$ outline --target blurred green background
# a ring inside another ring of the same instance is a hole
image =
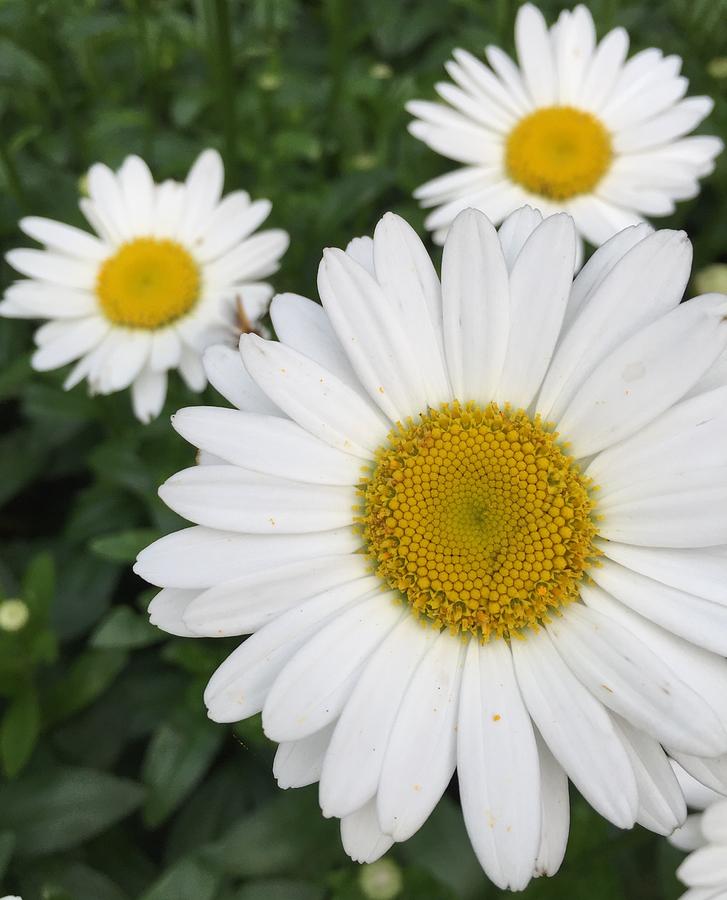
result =
[[[393,866],[364,871],[345,859],[335,825],[319,815],[314,789],[280,793],[270,773],[274,748],[263,736],[257,718],[232,728],[207,721],[201,698],[207,677],[230,650],[230,643],[173,639],[148,625],[144,611],[152,593],[129,570],[138,549],[182,524],[155,496],[158,483],[193,460],[193,451],[170,430],[167,413],[190,403],[220,401],[211,389],[198,402],[175,379],[164,414],[147,429],[133,421],[128,395],[89,399],[83,386],[64,394],[61,373],[30,374],[31,324],[0,319],[0,597],[22,599],[30,616],[23,628],[0,614],[0,893],[20,893],[25,900],[351,900],[380,897],[443,900],[502,896],[486,880],[468,847],[454,786],[419,835],[387,855]],[[370,231],[381,212],[394,208],[420,228],[423,217],[410,197],[414,186],[452,167],[407,134],[404,102],[430,96],[453,46],[479,51],[490,41],[511,49],[516,2],[508,0],[386,0],[307,2],[300,0],[108,0],[0,0],[0,237],[4,250],[24,243],[15,223],[30,213],[82,224],[77,205],[79,179],[94,160],[116,165],[131,151],[143,155],[158,177],[182,177],[201,148],[218,146],[227,164],[227,189],[242,188],[274,202],[271,224],[287,228],[293,241],[274,286],[313,296],[321,249]],[[567,860],[558,878],[532,883],[526,898],[671,900],[681,893],[673,873],[681,855],[647,831],[616,832],[575,797]],[[590,4],[600,36],[618,23],[630,30],[633,50],[653,45],[682,56],[692,93],[710,93],[718,104],[701,131],[726,135],[727,129],[727,0],[665,0],[659,3],[600,0]],[[662,223],[687,229],[695,245],[695,270],[727,258],[727,165],[723,159],[700,195]],[[562,5],[549,1],[543,7],[551,22]],[[14,276],[2,262],[2,286]]]

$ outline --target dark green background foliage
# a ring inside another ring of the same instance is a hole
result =
[[[63,373],[30,374],[31,324],[4,320],[0,324],[0,593],[25,600],[31,619],[19,633],[0,632],[0,893],[21,892],[25,900],[349,900],[362,897],[358,870],[340,850],[336,826],[318,813],[315,790],[279,792],[270,774],[273,750],[255,719],[232,728],[208,722],[201,699],[204,683],[232,643],[174,639],[148,625],[144,611],[152,592],[129,572],[138,549],[182,523],[155,496],[158,483],[193,460],[193,451],[170,430],[168,412],[197,401],[175,381],[163,416],[146,429],[132,419],[128,395],[89,399],[83,386],[66,395],[61,388]],[[453,46],[479,51],[489,41],[511,48],[516,3],[509,0],[332,0],[316,3],[299,0],[127,0],[1,0],[0,5],[0,239],[5,249],[24,243],[15,222],[31,212],[81,224],[77,207],[78,179],[96,159],[117,166],[130,151],[144,155],[158,177],[182,177],[200,149],[216,145],[225,156],[228,189],[242,187],[273,200],[272,224],[287,227],[293,239],[275,287],[315,296],[315,274],[321,249],[370,231],[381,212],[394,208],[420,228],[423,216],[409,196],[416,185],[451,167],[407,134],[404,101],[429,95]],[[672,874],[680,855],[646,831],[617,833],[575,798],[568,859],[558,879],[532,883],[527,898],[671,900],[681,893]],[[666,0],[660,3],[599,0],[591,5],[601,35],[618,23],[630,29],[633,49],[654,45],[682,55],[693,93],[710,93],[718,101],[702,131],[727,132],[727,80],[711,62],[726,50],[726,0]],[[453,787],[423,831],[390,854],[403,869],[403,899],[496,898],[468,847]],[[697,268],[727,252],[727,166],[723,161],[697,200],[682,205],[668,225],[686,227],[695,243]],[[551,20],[561,6],[549,1],[546,11]],[[218,402],[212,389],[201,402]],[[3,263],[3,285],[13,276]]]

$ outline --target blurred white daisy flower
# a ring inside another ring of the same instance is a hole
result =
[[[293,294],[275,297],[270,311],[280,344],[244,334],[240,352],[213,347],[204,358],[211,383],[238,409],[188,408],[176,414],[173,427],[201,451],[200,465],[177,473],[159,491],[165,503],[196,525],[161,539],[140,554],[135,571],[163,589],[150,605],[151,621],[173,634],[191,636],[251,635],[215,672],[204,695],[211,719],[230,723],[261,712],[265,733],[280,744],[273,767],[281,788],[319,782],[323,814],[340,818],[343,844],[353,859],[369,863],[421,828],[457,770],[465,823],[478,859],[497,886],[523,889],[533,875],[554,873],[563,858],[569,827],[568,778],[596,810],[620,828],[639,823],[668,835],[687,813],[665,751],[698,773],[727,750],[727,378],[708,391],[713,368],[727,344],[727,296],[707,295],[679,305],[690,272],[691,246],[684,233],[631,227],[603,245],[573,281],[576,234],[572,218],[523,209],[508,217],[498,234],[483,213],[469,209],[458,216],[445,243],[441,282],[422,243],[405,221],[387,213],[373,236],[325,253],[318,280],[322,306]]]
[[[682,850],[688,851],[689,855],[677,870],[677,877],[689,888],[679,900],[725,900],[727,896],[727,797],[699,783],[676,765],[675,770],[689,807],[701,811],[689,815],[685,824],[674,832],[669,839],[672,844]]]
[[[269,200],[252,201],[245,191],[234,191],[221,200],[224,175],[222,159],[214,149],[199,155],[184,184],[169,180],[156,185],[144,160],[129,155],[116,173],[103,164],[92,165],[87,178],[88,197],[80,200],[80,208],[97,235],[56,221],[31,216],[20,221],[20,228],[45,249],[14,249],[7,254],[8,263],[26,277],[7,288],[0,313],[9,317],[50,319],[34,335],[38,348],[31,359],[35,370],[47,371],[77,361],[64,386],[69,389],[86,378],[93,393],[109,394],[131,386],[135,415],[145,423],[159,414],[166,395],[168,370],[178,369],[190,389],[201,392],[207,382],[199,354],[209,343],[236,338],[236,329],[251,329],[274,291],[263,279],[275,272],[289,241],[286,231],[275,229],[253,234],[271,211]]]
[[[440,81],[435,88],[444,102],[411,101],[406,107],[417,119],[408,126],[411,133],[439,153],[466,166],[422,185],[414,194],[424,207],[435,207],[424,222],[441,244],[453,220],[464,207],[481,208],[495,224],[527,202],[547,215],[562,210],[573,216],[579,233],[596,247],[625,227],[643,221],[641,216],[663,216],[674,212],[675,201],[695,197],[699,191],[698,179],[710,173],[724,142],[713,136],[686,137],[710,112],[714,102],[706,96],[683,99],[689,83],[679,73],[682,59],[651,47],[626,60],[630,37],[623,28],[615,28],[597,44],[592,15],[584,5],[563,13],[549,30],[541,12],[529,3],[519,9],[514,30],[519,67],[497,46],[486,47],[488,66],[461,48],[445,66],[454,83]]]

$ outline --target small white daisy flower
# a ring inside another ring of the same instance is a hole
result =
[[[677,877],[689,888],[679,900],[727,900],[727,797],[699,783],[676,765],[675,771],[689,807],[701,811],[689,815],[684,825],[675,831],[669,839],[674,846],[690,853],[677,870]]]
[[[595,809],[620,828],[639,823],[667,835],[686,817],[685,803],[664,749],[697,774],[727,752],[727,419],[727,378],[711,391],[704,387],[727,343],[727,296],[709,294],[679,306],[689,275],[692,249],[684,233],[630,227],[600,248],[573,281],[576,234],[572,218],[523,209],[508,217],[498,234],[482,212],[461,212],[445,243],[441,282],[421,241],[403,219],[387,213],[370,239],[326,252],[318,274],[322,306],[292,294],[274,298],[271,313],[280,344],[244,334],[240,352],[214,347],[205,358],[209,380],[237,409],[187,408],[173,418],[175,429],[201,451],[200,465],[180,472],[159,489],[165,503],[196,525],[161,539],[140,554],[135,571],[163,589],[149,606],[152,621],[173,634],[192,636],[252,635],[216,670],[204,695],[211,719],[230,723],[261,712],[265,733],[280,744],[273,767],[281,788],[319,782],[323,814],[340,818],[343,844],[354,860],[370,862],[421,828],[457,770],[464,818],[475,851],[489,877],[499,886],[522,890],[532,876],[558,870],[569,831],[568,778]]]
[[[109,394],[131,386],[135,415],[145,423],[158,415],[166,397],[168,370],[178,369],[190,389],[201,392],[207,382],[199,355],[208,344],[235,338],[235,328],[252,329],[274,291],[263,279],[275,272],[289,241],[286,231],[274,229],[252,234],[270,214],[269,200],[252,201],[245,191],[234,191],[221,200],[224,172],[220,154],[208,149],[199,156],[183,184],[170,180],[156,185],[144,160],[129,155],[116,173],[99,162],[88,173],[88,198],[80,199],[80,208],[97,235],[46,218],[28,217],[20,221],[22,231],[44,245],[44,249],[16,249],[6,254],[10,265],[27,278],[7,288],[0,313],[9,317],[50,319],[36,332],[33,368],[44,372],[77,361],[65,383],[67,390],[87,378],[92,393]]]
[[[674,212],[675,201],[695,197],[699,191],[698,179],[711,173],[723,143],[718,137],[696,136],[685,138],[710,112],[714,102],[706,96],[683,99],[689,83],[679,73],[682,59],[651,47],[626,60],[630,38],[624,28],[615,28],[597,44],[592,15],[584,5],[563,13],[549,30],[541,12],[529,3],[518,10],[514,34],[519,67],[501,49],[489,45],[485,51],[489,67],[461,48],[445,66],[454,83],[442,82],[435,86],[444,103],[412,101],[406,107],[417,119],[408,126],[411,133],[439,153],[466,166],[422,185],[414,194],[424,207],[435,207],[424,223],[440,244],[456,215],[467,206],[482,209],[495,224],[527,202],[547,215],[561,210],[571,214],[582,237],[597,246],[625,227],[643,221],[642,216],[663,216]]]

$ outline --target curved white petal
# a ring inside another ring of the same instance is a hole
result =
[[[228,402],[244,411],[269,415],[283,415],[281,411],[258,386],[247,371],[238,352],[230,347],[219,345],[208,348],[203,355],[203,362],[207,376],[211,384]]]
[[[330,725],[307,737],[297,741],[280,743],[276,752],[273,763],[273,774],[280,788],[285,789],[303,787],[314,783],[319,780],[324,759],[334,726]]]
[[[344,817],[341,821],[341,839],[345,851],[352,860],[359,863],[371,863],[383,856],[394,843],[394,838],[382,832],[378,820],[375,801],[372,800],[354,813]]]
[[[190,602],[198,595],[198,591],[192,590],[182,590],[174,588],[163,588],[151,601],[148,608],[149,619],[151,623],[167,633],[182,637],[199,637],[185,625],[183,616]]]
[[[531,878],[541,839],[541,796],[539,759],[531,721],[521,697],[515,676],[510,648],[502,641],[494,640],[484,645],[473,639],[469,643],[462,677],[457,734],[457,770],[464,821],[475,852],[488,877],[502,889],[523,890]]]
[[[486,404],[493,398],[500,378],[505,356],[509,326],[509,293],[507,269],[496,231],[485,215],[469,208],[458,215],[451,228],[445,244],[442,263],[442,294],[444,325],[444,337],[449,375],[456,398],[464,402],[471,400]]]
[[[263,706],[263,727],[266,735],[274,740],[297,740],[318,730],[337,718],[346,703],[367,659],[395,625],[404,611],[395,601],[395,592],[378,593],[338,616],[314,635],[289,661],[275,680]]]
[[[382,829],[399,842],[413,835],[428,818],[449,783],[456,767],[456,734],[459,696],[464,647],[461,641],[444,631],[438,637],[421,661],[405,693],[394,724],[386,750],[377,797],[378,818]]]
[[[619,827],[628,828],[635,823],[638,805],[636,781],[626,750],[603,706],[594,698],[565,664],[545,631],[527,634],[524,639],[511,642],[518,682],[529,712],[552,753],[584,797],[599,813]]]

